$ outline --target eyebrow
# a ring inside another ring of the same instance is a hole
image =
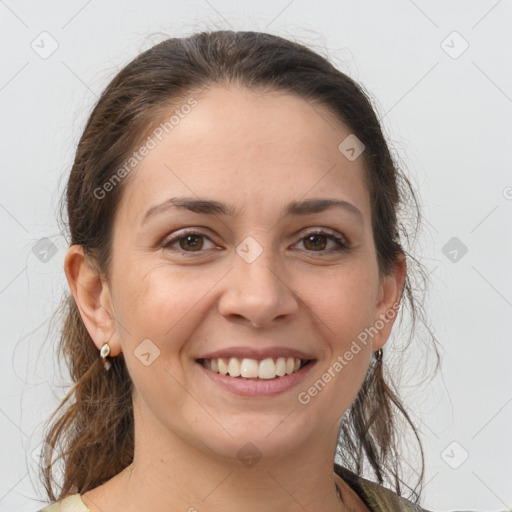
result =
[[[177,198],[171,198],[161,203],[150,208],[146,213],[142,221],[144,223],[150,218],[167,211],[172,210],[185,210],[201,214],[216,216],[220,215],[229,216],[236,216],[237,212],[232,206],[213,200],[202,198],[181,197]],[[360,210],[354,205],[344,200],[332,198],[320,198],[318,199],[309,199],[298,201],[293,201],[288,204],[284,211],[284,216],[304,216],[319,213],[334,208],[341,208],[355,215],[361,224],[364,224],[364,217]]]

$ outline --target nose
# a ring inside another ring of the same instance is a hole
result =
[[[227,319],[249,322],[254,326],[260,328],[272,326],[273,322],[278,320],[282,322],[297,315],[299,308],[299,302],[292,288],[292,284],[282,268],[277,269],[272,257],[265,250],[256,260],[249,263],[236,254],[234,260],[234,268],[229,272],[224,281],[225,290],[219,301],[219,312]]]

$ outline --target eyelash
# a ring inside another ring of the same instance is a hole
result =
[[[320,256],[323,253],[329,254],[333,252],[346,251],[349,249],[349,244],[346,238],[324,230],[320,229],[306,233],[299,241],[299,242],[310,236],[317,235],[323,236],[334,241],[337,246],[334,250],[312,251],[307,251],[305,252],[318,253]],[[167,239],[162,242],[161,247],[166,249],[170,249],[172,245],[184,238],[193,235],[199,237],[204,237],[211,241],[208,236],[194,229],[188,229],[181,232],[171,238]],[[196,251],[186,251],[182,249],[176,249],[183,254],[199,255],[204,252],[204,250]]]

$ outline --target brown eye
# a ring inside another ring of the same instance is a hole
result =
[[[304,238],[304,244],[306,248],[317,249],[324,249],[327,244],[327,237],[324,235],[315,234],[313,235],[308,235],[308,236]]]
[[[178,240],[180,248],[186,250],[189,248],[193,251],[201,250],[202,246],[203,246],[202,235],[189,235],[179,238]]]
[[[214,245],[206,235],[196,231],[190,230],[188,231],[184,231],[176,234],[162,243],[162,248],[170,250],[185,253],[190,253],[197,252],[195,253],[205,252],[205,240],[209,241],[213,247]]]
[[[317,231],[308,234],[304,237],[301,240],[308,252],[330,253],[330,252],[348,249],[348,244],[344,237],[322,231]],[[325,250],[330,239],[335,245],[334,250]]]

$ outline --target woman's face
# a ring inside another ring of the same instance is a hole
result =
[[[316,444],[324,433],[337,431],[340,418],[356,397],[368,368],[372,352],[384,344],[393,321],[387,321],[374,337],[361,335],[377,323],[400,295],[403,273],[380,279],[371,226],[371,211],[362,156],[354,159],[351,151],[342,153],[338,146],[352,133],[323,109],[296,96],[280,93],[262,93],[234,87],[218,87],[196,97],[197,105],[150,151],[128,178],[115,219],[110,280],[104,288],[102,299],[117,320],[110,341],[114,355],[121,350],[134,383],[136,414],[156,431],[169,433],[208,454],[234,456],[249,442],[268,458]],[[293,355],[294,350],[314,361],[292,378],[259,379],[256,384],[267,383],[270,392],[254,391],[255,380],[246,381],[249,396],[240,394],[230,383],[241,378],[214,375],[196,360],[223,350],[244,360]],[[178,207],[171,202],[216,201],[222,208]],[[314,200],[337,200],[342,205],[308,210],[304,205]],[[277,392],[278,379],[287,379],[293,384]],[[342,239],[341,247],[331,235]]]

